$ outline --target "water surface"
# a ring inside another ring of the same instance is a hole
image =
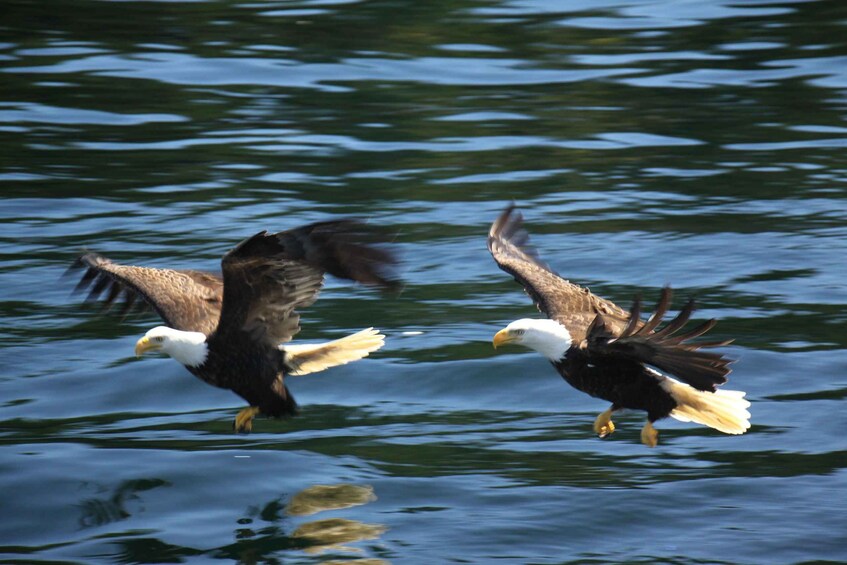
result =
[[[4,562],[99,563],[203,562],[284,563],[778,563],[847,562],[847,471],[845,465],[847,186],[847,18],[840,0],[796,1],[551,0],[428,2],[370,1],[173,2],[12,2],[0,22],[0,316],[0,489],[0,553]],[[133,359],[133,342],[158,321],[150,316],[101,315],[60,275],[84,247],[118,260],[151,266],[216,269],[221,255],[244,236],[352,214],[395,231],[405,291],[392,298],[334,280],[304,316],[303,340],[331,339],[374,324],[389,336],[385,348],[367,360],[290,383],[303,414],[290,421],[259,420],[249,437],[230,432],[241,400],[196,380],[171,359]],[[535,314],[528,298],[488,257],[484,238],[491,221],[512,200],[521,206],[540,252],[560,273],[625,306],[637,292],[651,302],[665,283],[699,302],[698,318],[719,317],[715,338],[737,340],[725,353],[738,359],[729,386],[749,392],[754,426],[744,437],[730,437],[694,425],[663,421],[657,450],[639,444],[640,413],[620,417],[618,432],[605,441],[592,437],[591,422],[606,406],[567,387],[542,358],[526,351],[492,351],[490,337],[510,320]]]

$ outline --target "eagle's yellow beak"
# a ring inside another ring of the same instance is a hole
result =
[[[493,345],[495,349],[499,347],[516,341],[514,336],[512,336],[508,329],[504,328],[496,333],[493,338]]]
[[[152,342],[148,337],[144,336],[137,341],[135,348],[135,353],[136,357],[139,357],[146,352],[152,350],[160,349],[161,345],[155,342]]]

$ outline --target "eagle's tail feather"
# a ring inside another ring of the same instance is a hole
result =
[[[750,402],[744,398],[746,393],[742,391],[720,389],[715,392],[701,391],[667,376],[662,385],[673,397],[678,405],[669,415],[680,421],[687,422],[692,421],[712,428],[727,434],[742,434],[750,428],[749,420],[751,416],[748,410]]]
[[[368,328],[351,335],[332,341],[319,344],[287,344],[280,347],[285,353],[284,361],[286,374],[292,376],[304,375],[361,359],[384,346],[384,335],[374,328]]]

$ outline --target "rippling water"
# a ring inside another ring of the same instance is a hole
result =
[[[9,2],[0,23],[0,306],[3,318],[0,346],[0,556],[8,563],[288,562],[435,563],[764,563],[847,562],[846,284],[847,228],[847,15],[842,1],[673,0],[349,1],[117,2]],[[222,253],[245,235],[349,214],[365,217],[396,232],[406,290],[388,298],[334,280],[304,318],[303,339],[325,339],[375,324],[388,335],[387,347],[367,360],[291,383],[303,415],[290,421],[258,420],[251,436],[235,436],[229,428],[241,400],[197,381],[171,359],[132,357],[134,343],[155,318],[104,316],[84,304],[61,274],[83,247],[136,264],[215,269]],[[534,313],[522,291],[490,261],[483,240],[491,221],[512,199],[522,207],[541,254],[563,275],[625,305],[637,291],[652,301],[665,283],[700,300],[699,318],[720,317],[715,337],[737,339],[726,353],[738,359],[730,386],[748,391],[755,425],[746,436],[730,437],[696,426],[663,420],[660,446],[652,451],[639,444],[640,414],[625,416],[609,440],[593,438],[590,424],[606,404],[572,391],[535,353],[492,351],[490,338],[505,322]]]

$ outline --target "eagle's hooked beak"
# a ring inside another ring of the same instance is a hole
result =
[[[509,330],[504,328],[496,333],[493,338],[493,345],[495,349],[499,347],[516,341],[515,337],[511,334]]]
[[[139,357],[146,352],[152,350],[160,349],[161,345],[155,342],[150,340],[146,335],[137,341],[135,348],[135,353],[136,357]]]

